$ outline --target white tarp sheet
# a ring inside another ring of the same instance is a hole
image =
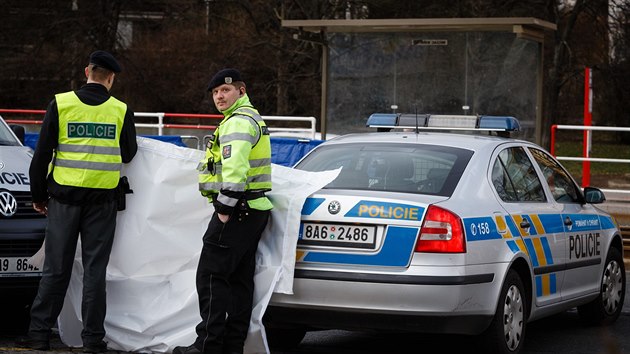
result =
[[[213,211],[212,206],[198,193],[196,166],[203,157],[203,151],[184,148],[147,138],[138,138],[139,150],[137,155],[122,173],[128,177],[134,193],[127,196],[127,210],[118,213],[116,235],[107,273],[107,295],[106,340],[112,350],[169,353],[175,346],[192,344],[196,336],[194,326],[200,321],[195,283],[195,275],[202,244],[201,240]],[[271,219],[259,245],[255,281],[254,310],[245,349],[245,353],[269,353],[262,325],[262,317],[273,291],[292,294],[293,271],[300,214],[305,198],[337,177],[339,170],[314,173],[296,170],[273,164],[272,169],[273,191],[268,194],[274,205]],[[82,280],[81,253],[78,247],[71,280],[63,310],[59,318],[59,328],[62,341],[68,346],[82,346],[80,315]]]

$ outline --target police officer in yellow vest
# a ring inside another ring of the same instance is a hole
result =
[[[121,71],[120,65],[110,53],[98,50],[92,53],[85,71],[87,83],[78,90],[59,94],[49,104],[29,171],[34,210],[48,216],[48,224],[45,237],[45,258],[42,278],[31,309],[31,319],[28,336],[17,341],[18,345],[40,350],[48,350],[51,331],[62,308],[70,278],[79,234],[81,238],[81,253],[84,272],[81,316],[83,325],[82,336],[84,352],[98,353],[106,351],[104,321],[106,313],[106,269],[109,259],[115,231],[118,195],[117,191],[122,164],[130,162],[137,152],[136,133],[133,118],[133,111],[125,104],[109,94],[117,73]]]
[[[200,163],[199,185],[202,195],[206,196],[213,205],[215,210],[203,239],[203,245],[198,266],[196,283],[199,301],[201,321],[196,327],[197,338],[193,344],[187,347],[174,347],[173,354],[215,353],[220,354],[243,354],[244,342],[248,331],[252,309],[254,285],[255,258],[258,242],[267,223],[272,205],[264,192],[271,190],[271,149],[268,129],[258,112],[252,105],[246,92],[246,87],[239,72],[234,69],[223,69],[212,78],[208,87],[216,107],[225,116],[207,146],[205,159]]]

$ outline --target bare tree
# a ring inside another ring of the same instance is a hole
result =
[[[577,0],[572,6],[564,1],[555,2],[556,20],[558,28],[554,42],[553,56],[548,70],[549,74],[546,84],[547,95],[546,95],[544,124],[546,129],[542,130],[546,135],[552,122],[574,120],[583,116],[581,111],[584,86],[583,72],[586,66],[601,68],[607,66],[608,43],[607,18],[607,0]],[[563,101],[561,97],[570,97]]]
[[[229,66],[238,67],[248,79],[253,100],[265,114],[318,116],[320,110],[322,45],[326,39],[320,36],[303,36],[281,26],[281,19],[409,18],[454,17],[536,17],[558,24],[558,31],[545,42],[545,97],[543,133],[547,134],[550,123],[579,119],[583,88],[582,75],[584,66],[597,67],[596,78],[613,84],[597,84],[595,117],[626,126],[630,90],[626,88],[630,73],[628,58],[630,45],[629,6],[627,0],[610,0],[616,10],[608,14],[608,0],[577,0],[573,3],[563,0],[458,0],[446,2],[427,0],[402,1],[398,0],[235,0],[225,1],[187,0],[45,0],[5,0],[0,3],[0,13],[5,15],[0,26],[0,106],[12,108],[43,108],[55,92],[77,88],[84,80],[82,69],[90,52],[96,49],[110,50],[121,59],[125,71],[114,88],[114,93],[122,95],[138,111],[208,112],[212,108],[205,91],[207,80],[218,69]],[[126,26],[134,30],[129,33],[120,32]]]

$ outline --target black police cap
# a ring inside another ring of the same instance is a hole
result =
[[[243,81],[239,71],[235,69],[227,68],[228,69],[223,69],[218,72],[213,76],[208,85],[207,91],[211,91],[215,88],[221,85],[226,84],[231,84],[238,81]]]
[[[93,64],[99,67],[101,67],[111,71],[117,73],[121,72],[121,68],[119,64],[112,54],[102,50],[98,50],[91,53],[90,58],[90,64]]]

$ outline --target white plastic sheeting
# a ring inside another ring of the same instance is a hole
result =
[[[170,352],[175,346],[192,344],[196,336],[194,327],[200,321],[195,283],[195,275],[202,244],[201,240],[213,211],[212,206],[198,193],[196,165],[204,156],[202,151],[185,148],[147,138],[138,138],[139,150],[133,161],[122,172],[128,177],[134,193],[127,196],[127,210],[118,213],[116,234],[107,273],[107,294],[106,341],[111,349],[141,352]],[[273,291],[292,294],[293,270],[301,209],[306,197],[332,181],[340,170],[313,173],[272,164],[273,191],[268,194],[274,205],[271,219],[263,235],[258,249],[254,308],[249,332],[245,347],[245,353],[269,353],[262,324],[262,317]],[[74,264],[73,272],[64,307],[59,319],[59,328],[62,341],[68,346],[81,346],[81,321],[82,264],[79,246]]]

